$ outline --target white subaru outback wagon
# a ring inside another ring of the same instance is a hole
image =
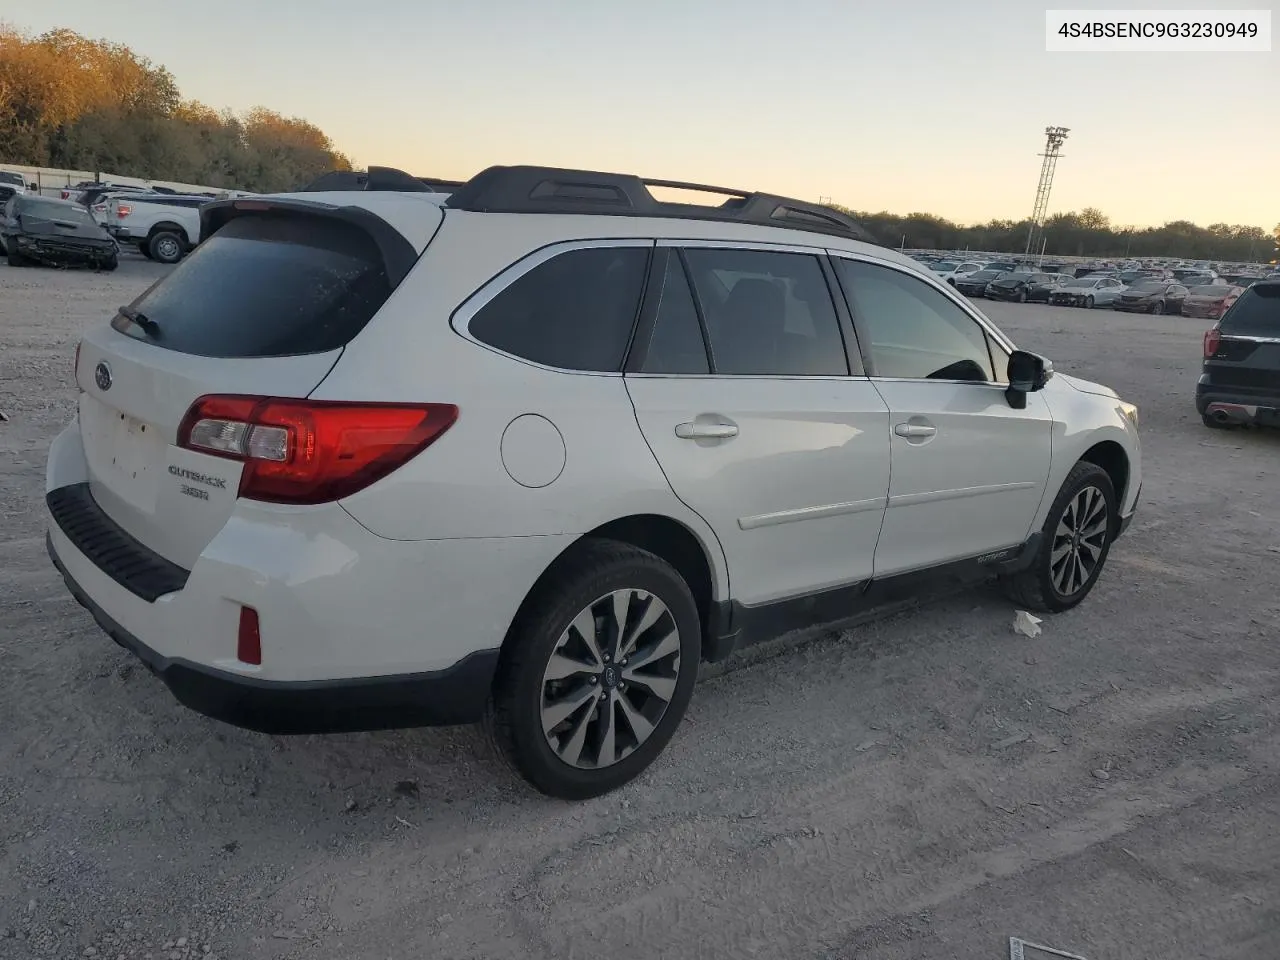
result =
[[[141,658],[186,706],[237,725],[278,734],[488,721],[502,752],[537,789],[566,799],[599,795],[636,777],[668,743],[690,700],[699,664],[793,628],[841,620],[934,577],[1001,578],[1021,606],[1056,612],[1088,595],[1136,506],[1141,482],[1137,411],[1108,388],[1055,373],[1043,357],[1020,351],[974,307],[914,261],[875,244],[856,222],[832,209],[770,195],[730,191],[721,206],[658,201],[649,187],[693,187],[624,175],[520,166],[490,168],[447,195],[391,168],[374,168],[359,187],[213,202],[202,209],[202,242],[190,257],[77,347],[78,415],[51,445],[47,471],[50,553],[72,592],[114,640]]]

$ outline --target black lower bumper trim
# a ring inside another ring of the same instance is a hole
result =
[[[162,657],[112,619],[70,576],[47,536],[47,550],[73,596],[116,643],[133,653],[169,687],[178,700],[193,710],[236,726],[269,734],[305,734],[365,731],[407,727],[467,724],[482,719],[500,653],[497,649],[474,652],[446,670],[423,673],[338,680],[282,682],[240,676],[181,659]]]

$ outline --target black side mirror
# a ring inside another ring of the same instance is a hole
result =
[[[1026,406],[1028,393],[1043,389],[1053,374],[1052,363],[1043,356],[1025,351],[1016,350],[1010,355],[1007,371],[1009,385],[1006,390],[1006,398],[1012,408],[1023,410]]]

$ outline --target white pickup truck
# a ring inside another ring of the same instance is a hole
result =
[[[177,263],[198,243],[200,235],[199,207],[213,199],[207,196],[197,196],[149,193],[112,196],[105,201],[105,210],[94,209],[95,217],[101,219],[120,245],[133,244],[148,258],[164,263]]]

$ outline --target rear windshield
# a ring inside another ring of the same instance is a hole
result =
[[[313,217],[266,215],[235,218],[192,252],[168,277],[148,290],[112,323],[117,330],[169,349],[202,356],[248,358],[320,353],[343,347],[359,333],[393,292],[379,250],[371,238],[358,228],[339,221]]]
[[[1231,335],[1276,337],[1280,335],[1280,283],[1250,286],[1224,315],[1220,323],[1221,332]]]

